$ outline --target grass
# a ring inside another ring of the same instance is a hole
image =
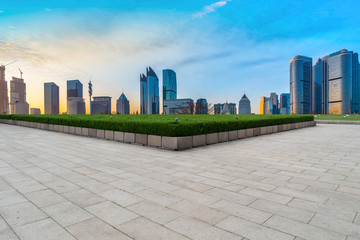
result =
[[[74,116],[66,115],[0,115],[0,118],[16,120],[70,126],[127,132],[176,137],[177,136],[187,136],[244,129],[251,128],[309,121],[314,119],[313,115],[275,115],[271,116],[267,115],[238,115],[238,118],[234,115],[72,115]],[[178,123],[176,123],[175,118],[178,118]]]
[[[320,114],[318,115],[314,115],[316,121],[317,120],[326,120],[343,121],[360,121],[360,116],[359,114],[345,115],[334,115]]]

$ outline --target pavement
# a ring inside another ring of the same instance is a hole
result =
[[[193,239],[296,240],[305,239],[322,240],[351,240],[360,239],[360,125],[323,125],[202,147],[178,152],[109,141],[10,125],[0,124],[0,239],[48,240],[73,239],[152,239]]]

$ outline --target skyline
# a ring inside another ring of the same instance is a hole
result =
[[[176,71],[178,80],[178,98],[206,98],[209,103],[215,104],[219,102],[239,102],[244,92],[251,100],[252,112],[259,113],[259,98],[272,92],[289,93],[289,62],[296,55],[305,55],[314,59],[345,48],[359,53],[360,19],[357,13],[360,3],[352,1],[344,1],[341,6],[336,5],[336,1],[316,1],[316,3],[298,4],[288,1],[280,1],[275,7],[267,2],[233,1],[193,1],[185,6],[179,1],[124,1],[115,4],[111,1],[89,1],[86,5],[73,1],[64,1],[60,3],[46,3],[42,1],[7,3],[0,7],[0,20],[3,24],[0,28],[0,63],[16,62],[6,68],[6,81],[10,80],[12,76],[19,77],[18,66],[24,73],[23,77],[27,85],[27,98],[31,108],[40,108],[44,112],[43,82],[54,82],[60,87],[60,113],[66,112],[66,81],[70,79],[78,79],[86,86],[90,78],[94,84],[94,96],[110,96],[114,99],[118,99],[123,90],[130,101],[130,113],[139,110],[140,100],[138,81],[138,74],[142,72],[145,66],[152,66],[162,82],[161,70],[169,68]],[[89,107],[89,98],[85,95],[87,111]]]

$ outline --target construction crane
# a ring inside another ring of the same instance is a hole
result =
[[[16,62],[16,61],[16,60],[9,63],[4,65],[5,66],[7,66]]]
[[[21,68],[18,68],[20,72],[21,76],[21,79],[24,79],[22,78],[23,72],[19,69]]]

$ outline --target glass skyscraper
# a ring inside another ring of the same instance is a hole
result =
[[[196,105],[196,114],[208,114],[208,104],[206,99],[202,98],[201,98],[197,100]]]
[[[273,105],[272,108],[272,112],[270,113],[275,114],[279,114],[279,101],[278,96],[275,92],[271,92],[273,93],[270,93],[270,99],[271,103],[269,103]]]
[[[148,67],[146,76],[143,74],[140,75],[140,109],[141,114],[159,114],[159,102],[160,104],[159,97],[159,80],[157,76],[151,67]]]
[[[250,101],[245,94],[244,94],[240,101],[239,102],[239,109],[238,113],[241,114],[251,114],[251,106]]]
[[[116,108],[117,114],[129,114],[130,112],[130,107],[129,102],[125,95],[124,94],[123,92],[117,101]]]
[[[303,56],[295,56],[290,62],[290,109],[291,113],[300,114],[306,114],[310,113],[312,105],[312,58],[307,57]]]
[[[315,114],[323,113],[322,112],[322,84],[323,72],[322,68],[323,62],[321,59],[318,59],[312,69],[312,108],[311,112]]]
[[[91,102],[91,114],[111,114],[111,97],[105,96],[100,96],[96,97],[93,97],[93,99]]]
[[[67,97],[74,97],[83,98],[83,84],[78,80],[68,80],[67,83]]]
[[[290,114],[290,94],[288,93],[284,93],[280,95],[280,114]]]
[[[170,69],[166,69],[162,71],[163,77],[163,100],[168,100],[177,99],[177,84],[176,75],[175,71],[174,71]]]
[[[83,84],[78,80],[68,80],[67,83],[67,114],[84,114],[86,113],[85,108],[85,103],[83,97]]]
[[[7,81],[5,81],[5,67],[4,65],[0,65],[0,114],[7,114],[9,113],[8,104],[9,103],[8,94]]]
[[[59,88],[56,84],[52,82],[47,82],[49,83],[44,83],[44,113],[47,114],[59,114]]]

